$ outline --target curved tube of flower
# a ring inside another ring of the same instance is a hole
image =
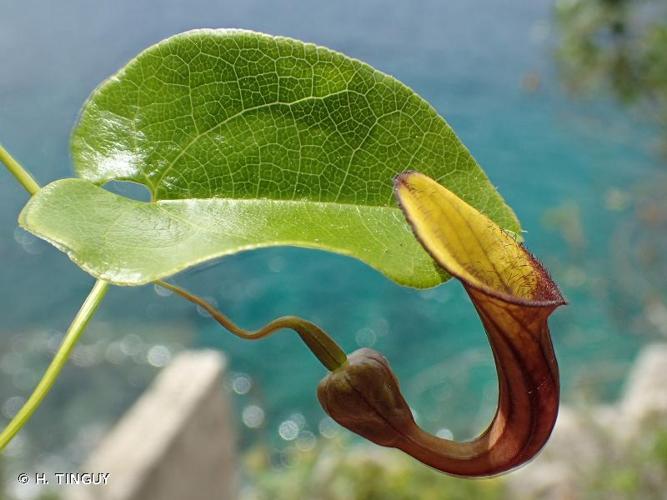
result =
[[[499,383],[498,407],[492,422],[480,436],[465,443],[432,436],[417,425],[386,359],[374,350],[362,349],[348,356],[348,363],[331,373],[319,384],[318,397],[328,414],[345,427],[380,445],[398,448],[422,462],[445,473],[468,477],[491,476],[513,469],[534,457],[548,440],[557,416],[559,400],[559,381],[558,368],[547,324],[547,317],[565,301],[544,268],[523,246],[484,215],[430,178],[418,173],[405,173],[395,179],[395,190],[400,204],[417,237],[424,247],[443,268],[462,282],[482,321],[494,355]]]

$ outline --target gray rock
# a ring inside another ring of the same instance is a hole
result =
[[[619,409],[622,415],[623,424],[628,427],[624,432],[630,439],[641,431],[642,425],[651,422],[664,421],[667,416],[667,385],[664,380],[667,375],[667,344],[662,343],[646,346],[641,352],[628,377],[623,395],[619,403]]]
[[[67,500],[225,500],[237,497],[237,469],[234,432],[228,400],[223,391],[221,378],[227,365],[222,355],[213,351],[183,352],[159,375],[148,390],[126,414],[82,467],[81,472],[110,473],[107,486],[73,486],[68,491]]]

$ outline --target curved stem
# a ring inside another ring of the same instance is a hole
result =
[[[34,391],[24,405],[7,426],[0,434],[0,450],[4,449],[11,440],[22,428],[39,406],[52,387],[84,330],[98,308],[109,287],[109,283],[102,281],[97,281],[72,322],[58,351]]]
[[[4,147],[0,143],[0,159],[5,165],[9,171],[31,196],[41,189],[30,173],[21,166],[19,162],[14,159]]]
[[[344,352],[330,336],[315,324],[295,316],[286,316],[275,319],[256,331],[245,330],[234,323],[227,317],[203,299],[175,285],[160,280],[155,283],[162,287],[172,291],[191,302],[203,308],[219,323],[234,335],[247,340],[258,340],[266,337],[278,330],[287,328],[295,331],[327,369],[333,371],[345,364],[347,357]]]
[[[417,425],[410,427],[397,447],[430,466],[451,474],[469,476],[489,476],[510,470],[526,462],[536,455],[549,438],[558,414],[559,398],[559,373],[546,319],[556,306],[525,308],[489,296],[482,291],[465,286],[484,325],[495,359],[499,391],[497,412],[485,432],[471,441],[459,442],[439,438],[424,431]]]

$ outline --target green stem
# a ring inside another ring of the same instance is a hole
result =
[[[238,337],[248,340],[257,340],[268,336],[278,330],[287,328],[295,331],[314,354],[327,369],[333,371],[346,363],[347,357],[345,353],[331,337],[315,324],[295,316],[286,316],[275,319],[256,331],[249,331],[239,327],[214,307],[203,299],[177,286],[158,279],[155,283],[162,287],[172,291],[191,302],[201,307],[205,310],[226,329]]]
[[[70,326],[59,349],[45,373],[30,397],[0,435],[0,451],[4,449],[11,440],[22,428],[39,406],[54,384],[84,330],[98,308],[109,287],[110,283],[98,280],[95,284]]]
[[[58,351],[33,392],[20,410],[0,434],[0,451],[2,451],[12,439],[22,428],[37,409],[54,384],[83,332],[98,308],[109,287],[109,283],[98,280],[95,284],[70,326]],[[39,191],[40,187],[31,175],[9,153],[5,148],[0,145],[0,160],[29,194],[33,195]]]
[[[0,160],[5,164],[7,168],[30,195],[33,195],[39,191],[40,187],[28,171],[23,168],[9,153],[0,143]]]

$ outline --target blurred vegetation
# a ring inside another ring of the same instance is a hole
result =
[[[248,484],[253,485],[244,491],[242,500],[289,500],[307,498],[322,500],[411,500],[417,498],[421,500],[462,500],[467,499],[488,500],[504,498],[505,485],[501,479],[466,480],[447,476],[433,470],[397,451],[363,445],[355,446],[348,442],[336,441],[320,441],[313,450],[301,451],[295,448],[282,455],[278,465],[271,465],[262,451],[258,449],[251,451],[246,455],[245,464]]]
[[[545,488],[527,488],[516,483],[532,476],[529,471],[518,479],[509,474],[498,478],[470,480],[443,475],[396,451],[362,445],[356,446],[345,440],[320,440],[314,448],[307,451],[300,451],[295,447],[282,454],[272,464],[263,450],[257,448],[246,453],[244,460],[245,482],[248,486],[242,491],[241,500],[291,500],[295,499],[338,500],[461,500],[467,499],[486,500],[536,500],[542,498],[554,498],[553,493],[570,491],[575,499],[663,499],[667,488],[667,428],[661,422],[646,423],[642,437],[622,445],[614,438],[615,430],[595,423],[590,430],[599,446],[598,460],[594,463],[582,463],[575,468],[575,477],[568,477],[567,484],[562,484],[563,489],[555,488],[552,482]],[[572,459],[568,449],[562,451],[568,455],[558,458],[569,465]],[[537,482],[545,479],[536,473]]]
[[[576,491],[582,491],[582,499],[634,499],[655,500],[664,499],[667,491],[667,428],[664,423],[654,422],[643,426],[642,435],[623,446],[616,445],[610,429],[601,432],[597,437],[601,445],[598,463],[590,467],[583,467],[577,477],[574,486]]]
[[[579,91],[596,91],[602,88],[610,89],[623,103],[643,105],[642,111],[665,127],[665,144],[667,144],[667,3],[663,0],[560,0],[557,4],[556,14],[561,36],[558,58],[565,80],[571,89]]]
[[[243,463],[246,484],[240,495],[241,500],[413,500],[534,500],[554,497],[549,495],[561,490],[553,489],[553,482],[547,489],[518,487],[512,488],[512,474],[490,479],[468,480],[443,475],[396,451],[365,445],[354,445],[347,440],[334,439],[330,440],[321,439],[311,448],[301,451],[295,446],[269,459],[265,448],[254,448],[244,454]],[[599,459],[595,464],[581,462],[576,469],[576,476],[563,485],[577,500],[663,499],[667,488],[667,428],[662,422],[645,423],[642,437],[621,447],[611,434],[616,430],[597,425],[590,429],[601,445]],[[12,478],[2,476],[0,460],[0,500],[16,500],[4,493]],[[50,489],[39,493],[36,500],[57,500],[62,490]],[[573,457],[569,454],[560,458],[564,462],[570,463]],[[532,476],[528,473],[521,476],[521,482]],[[520,491],[535,491],[525,497]]]
[[[643,120],[656,125],[664,157],[657,174],[638,179],[637,185],[628,187],[627,193],[610,191],[605,201],[608,209],[618,212],[618,224],[612,236],[610,246],[615,272],[610,279],[611,314],[624,329],[644,335],[648,333],[663,336],[667,334],[667,230],[667,177],[660,173],[667,161],[667,2],[663,0],[557,0],[556,16],[560,37],[557,56],[564,83],[577,94],[613,95]]]
[[[643,110],[647,115],[659,120],[662,125],[667,127],[667,3],[663,0],[557,0],[556,5],[556,21],[560,37],[557,58],[565,82],[571,90],[583,92],[611,91],[624,104],[644,104]]]

